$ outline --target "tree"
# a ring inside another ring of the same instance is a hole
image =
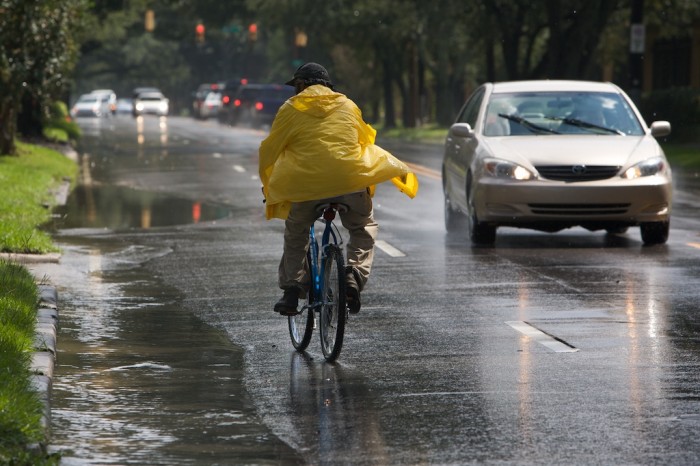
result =
[[[47,114],[51,103],[63,90],[77,57],[77,46],[74,33],[79,29],[86,4],[85,0],[0,0],[0,154],[15,154],[14,140],[18,129],[29,135],[40,134],[42,117]]]

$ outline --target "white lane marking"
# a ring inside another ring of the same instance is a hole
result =
[[[404,257],[406,253],[404,253],[383,240],[375,240],[375,245],[380,249],[392,257]]]
[[[505,321],[506,324],[544,346],[556,352],[577,352],[579,349],[572,347],[532,326],[526,322],[520,321]]]
[[[211,155],[215,158],[222,158],[222,154],[217,152],[215,152]]]
[[[233,168],[236,172],[240,173],[244,173],[246,171],[244,167],[240,165],[234,165]]]

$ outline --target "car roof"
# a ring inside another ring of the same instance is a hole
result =
[[[492,83],[493,89],[493,93],[535,92],[561,92],[565,91],[576,92],[607,92],[620,93],[619,87],[611,83],[605,82],[572,80],[531,80],[527,81],[515,81]]]
[[[156,97],[157,98],[164,98],[164,95],[160,92],[141,92],[138,96],[139,99],[144,98],[152,98]]]

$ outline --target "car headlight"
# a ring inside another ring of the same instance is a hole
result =
[[[498,178],[507,178],[522,181],[534,179],[535,175],[531,171],[520,165],[512,162],[496,159],[485,159],[484,164],[485,172],[491,176]]]
[[[144,107],[144,106],[141,102],[137,103],[135,107],[137,111],[143,111]]]
[[[626,179],[634,179],[642,177],[657,175],[663,173],[666,169],[666,161],[661,157],[654,157],[641,162],[640,162],[629,168],[623,173],[622,177]]]

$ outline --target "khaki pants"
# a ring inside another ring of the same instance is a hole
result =
[[[346,265],[351,266],[359,273],[360,280],[358,284],[361,291],[364,287],[370,274],[374,252],[374,241],[377,234],[378,226],[373,217],[372,199],[367,191],[363,191],[321,200],[292,203],[289,215],[285,222],[284,245],[283,255],[279,267],[279,286],[283,289],[298,287],[308,291],[310,281],[306,265],[306,253],[308,245],[310,227],[320,215],[316,212],[316,206],[323,203],[336,202],[348,205],[348,211],[340,215],[342,224],[349,233],[346,249]],[[322,229],[317,226],[316,235],[320,243]]]

